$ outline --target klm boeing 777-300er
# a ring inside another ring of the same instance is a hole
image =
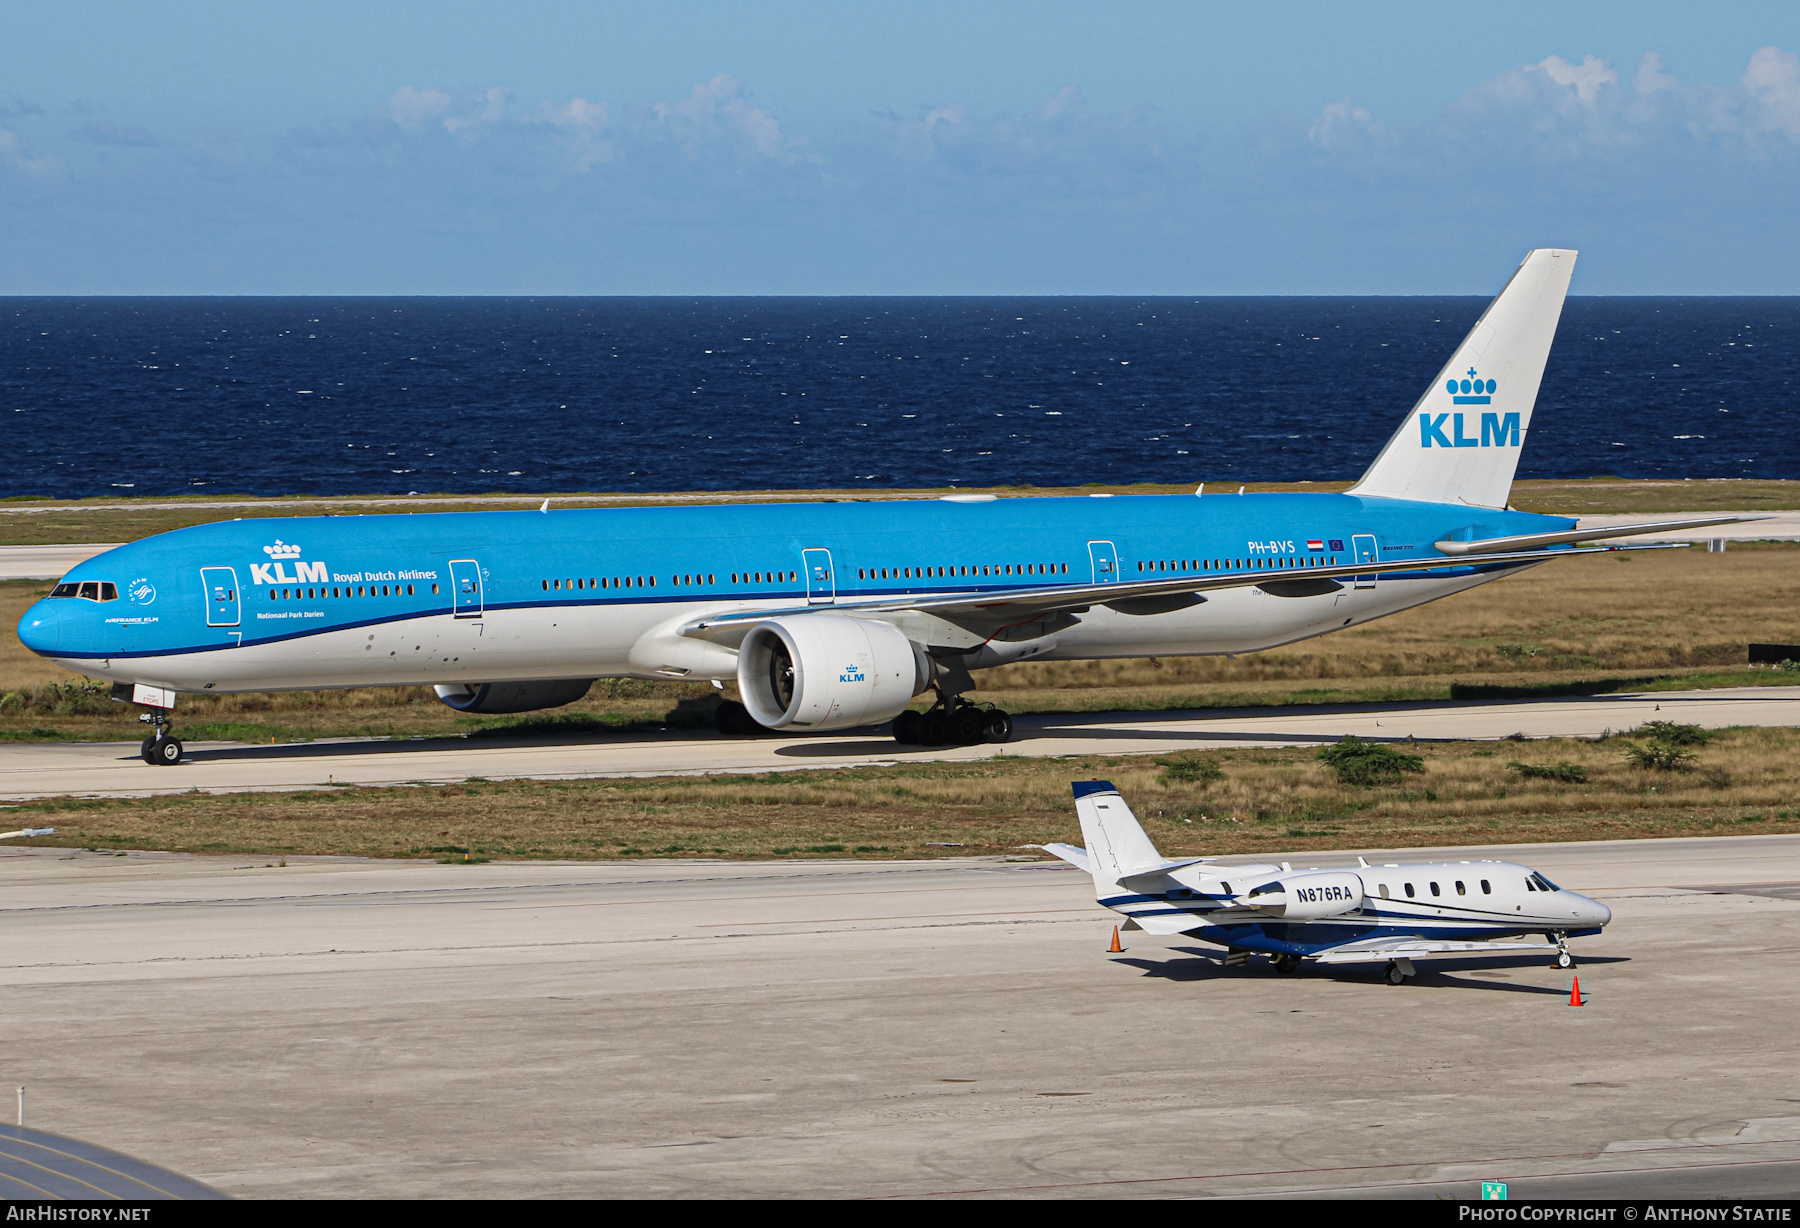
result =
[[[1490,860],[1372,865],[1361,857],[1355,866],[1296,868],[1290,864],[1221,864],[1215,858],[1164,859],[1111,782],[1089,781],[1072,784],[1085,848],[1053,843],[1041,848],[1091,874],[1098,903],[1128,918],[1124,927],[1163,936],[1186,935],[1225,947],[1227,966],[1266,954],[1282,972],[1295,972],[1308,957],[1322,963],[1386,961],[1388,982],[1398,985],[1414,973],[1412,959],[1429,955],[1553,951],[1557,968],[1573,967],[1566,939],[1600,933],[1612,916],[1607,905],[1561,888],[1527,866]],[[1542,934],[1543,942],[1493,941]]]
[[[147,708],[146,761],[177,764],[183,753],[168,720],[179,694],[430,685],[447,706],[475,713],[520,712],[569,704],[601,677],[735,681],[740,698],[717,709],[724,732],[820,732],[892,722],[897,739],[928,744],[1007,740],[1011,718],[965,700],[974,672],[1016,661],[1253,652],[1348,627],[1468,589],[1540,562],[1588,552],[1577,543],[1670,527],[1664,523],[1578,531],[1572,519],[1511,511],[1506,504],[1575,260],[1572,250],[1531,251],[1356,485],[1344,493],[1025,498],[961,495],[929,500],[466,513],[244,520],[186,528],[125,545],[80,564],[19,622],[26,647],[74,671],[113,682],[115,696]],[[922,715],[908,705],[929,690],[937,701]]]

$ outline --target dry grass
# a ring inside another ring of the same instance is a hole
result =
[[[633,780],[470,782],[455,786],[334,790],[287,794],[185,795],[137,800],[66,800],[26,804],[9,813],[9,822],[58,827],[40,844],[277,856],[330,853],[404,857],[546,858],[717,857],[916,857],[1008,853],[1025,844],[1080,840],[1069,793],[1070,780],[1105,777],[1119,785],[1164,853],[1192,855],[1800,831],[1800,730],[1730,730],[1698,749],[1694,771],[1658,772],[1628,766],[1623,739],[1418,744],[1426,771],[1390,788],[1343,786],[1310,749],[1230,751],[1195,756],[1222,768],[1223,779],[1206,785],[1184,782],[1151,757],[1098,756],[1052,760],[1001,757],[971,764],[923,764],[745,777],[682,777]],[[1525,779],[1509,762],[1575,764],[1587,770],[1587,784]]]

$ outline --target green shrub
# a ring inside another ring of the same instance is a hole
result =
[[[1686,724],[1663,720],[1652,720],[1631,731],[1633,736],[1649,738],[1665,745],[1678,747],[1705,745],[1714,735],[1697,724]]]
[[[1586,783],[1589,779],[1587,770],[1580,765],[1564,761],[1551,765],[1530,764],[1515,761],[1509,762],[1508,767],[1527,779],[1546,779],[1569,783]]]
[[[1654,741],[1647,744],[1627,744],[1623,752],[1628,762],[1642,769],[1665,771],[1687,771],[1692,769],[1695,756],[1672,744]]]
[[[1183,752],[1175,755],[1153,760],[1165,769],[1161,774],[1161,780],[1165,783],[1187,783],[1205,785],[1225,779],[1225,774],[1214,760],[1193,752]]]
[[[1333,767],[1341,783],[1365,787],[1398,782],[1402,773],[1424,773],[1424,763],[1421,756],[1400,752],[1384,744],[1365,741],[1352,735],[1345,735],[1338,744],[1322,748],[1315,757]]]

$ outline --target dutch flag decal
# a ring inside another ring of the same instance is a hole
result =
[[[1323,551],[1325,547],[1323,540],[1308,540],[1306,548],[1310,551]]]

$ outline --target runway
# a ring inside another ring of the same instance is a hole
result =
[[[1387,987],[1373,968],[1222,969],[1200,944],[1129,934],[1124,954],[1105,953],[1110,924],[1084,877],[1057,864],[979,860],[897,863],[430,864],[314,858],[281,867],[241,858],[0,850],[10,1081],[27,1085],[27,1125],[107,1145],[242,1197],[1233,1197],[1291,1193],[1473,1198],[1481,1179],[1596,1195],[1795,1194],[1800,1166],[1800,1076],[1792,1064],[1791,1011],[1800,982],[1800,835],[1379,853],[1372,860],[1505,855],[1608,902],[1617,918],[1604,936],[1574,942],[1587,1007],[1568,1007],[1569,977],[1536,958],[1428,962],[1407,986]]]
[[[66,795],[133,796],[196,790],[207,792],[280,791],[324,786],[460,782],[471,777],[555,779],[705,773],[744,773],[834,768],[913,760],[971,761],[999,754],[1035,756],[1166,753],[1183,749],[1321,744],[1349,734],[1378,739],[1498,739],[1509,735],[1590,737],[1660,718],[1716,728],[1735,725],[1800,726],[1800,687],[1766,687],[1517,701],[1342,705],[1216,711],[1019,716],[1014,741],[1002,746],[907,748],[872,730],[842,736],[726,738],[709,731],[631,733],[564,740],[487,738],[423,740],[340,740],[280,746],[190,742],[188,761],[173,767],[150,767],[138,757],[138,744],[41,743],[0,745],[0,796],[16,800]]]

